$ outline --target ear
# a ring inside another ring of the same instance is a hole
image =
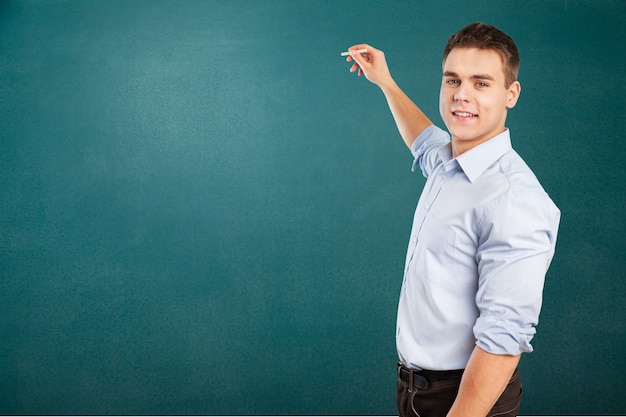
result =
[[[506,107],[509,108],[513,108],[516,104],[521,92],[521,85],[518,81],[514,81],[510,86],[508,89],[508,95]]]

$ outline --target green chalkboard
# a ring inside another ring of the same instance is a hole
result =
[[[532,354],[525,355],[521,363],[525,394],[521,414],[625,414],[626,332],[625,236],[624,103],[626,3],[622,0],[484,1],[458,3],[417,1],[67,0],[1,0],[0,5],[0,414],[79,414],[330,415],[395,413],[395,316],[412,213],[425,179],[410,170],[411,161],[378,89],[350,72],[340,52],[356,42],[366,42],[384,50],[395,78],[437,124],[441,53],[448,36],[471,21],[484,21],[500,27],[516,39],[522,56],[522,98],[508,117],[514,143],[563,212],[557,254],[547,277],[544,306]]]

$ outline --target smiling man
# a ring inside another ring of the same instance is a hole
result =
[[[560,213],[533,173],[511,146],[510,132],[505,126],[508,110],[516,105],[522,89],[518,81],[519,55],[513,40],[496,27],[475,22],[451,36],[444,50],[439,112],[450,134],[434,125],[397,85],[390,74],[383,52],[365,44],[351,46],[348,61],[354,63],[350,69],[379,86],[384,94],[402,137],[414,156],[413,170],[419,167],[427,180],[416,208],[406,259],[404,276],[398,308],[396,340],[398,355],[397,405],[400,416],[443,417],[516,416],[521,400],[521,386],[517,366],[522,352],[532,352],[531,342],[540,313],[544,278],[554,254]],[[367,49],[367,53],[356,53],[360,49]]]

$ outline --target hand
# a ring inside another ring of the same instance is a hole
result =
[[[347,62],[354,62],[349,72],[357,72],[358,76],[364,75],[371,82],[382,88],[386,85],[394,84],[386,62],[384,52],[366,44],[358,44],[347,49],[352,54],[346,58]],[[367,53],[356,53],[355,51],[363,48],[367,49]]]

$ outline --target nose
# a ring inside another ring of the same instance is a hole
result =
[[[470,99],[470,93],[468,89],[468,88],[463,85],[459,85],[455,91],[454,97],[454,101],[469,101]]]

